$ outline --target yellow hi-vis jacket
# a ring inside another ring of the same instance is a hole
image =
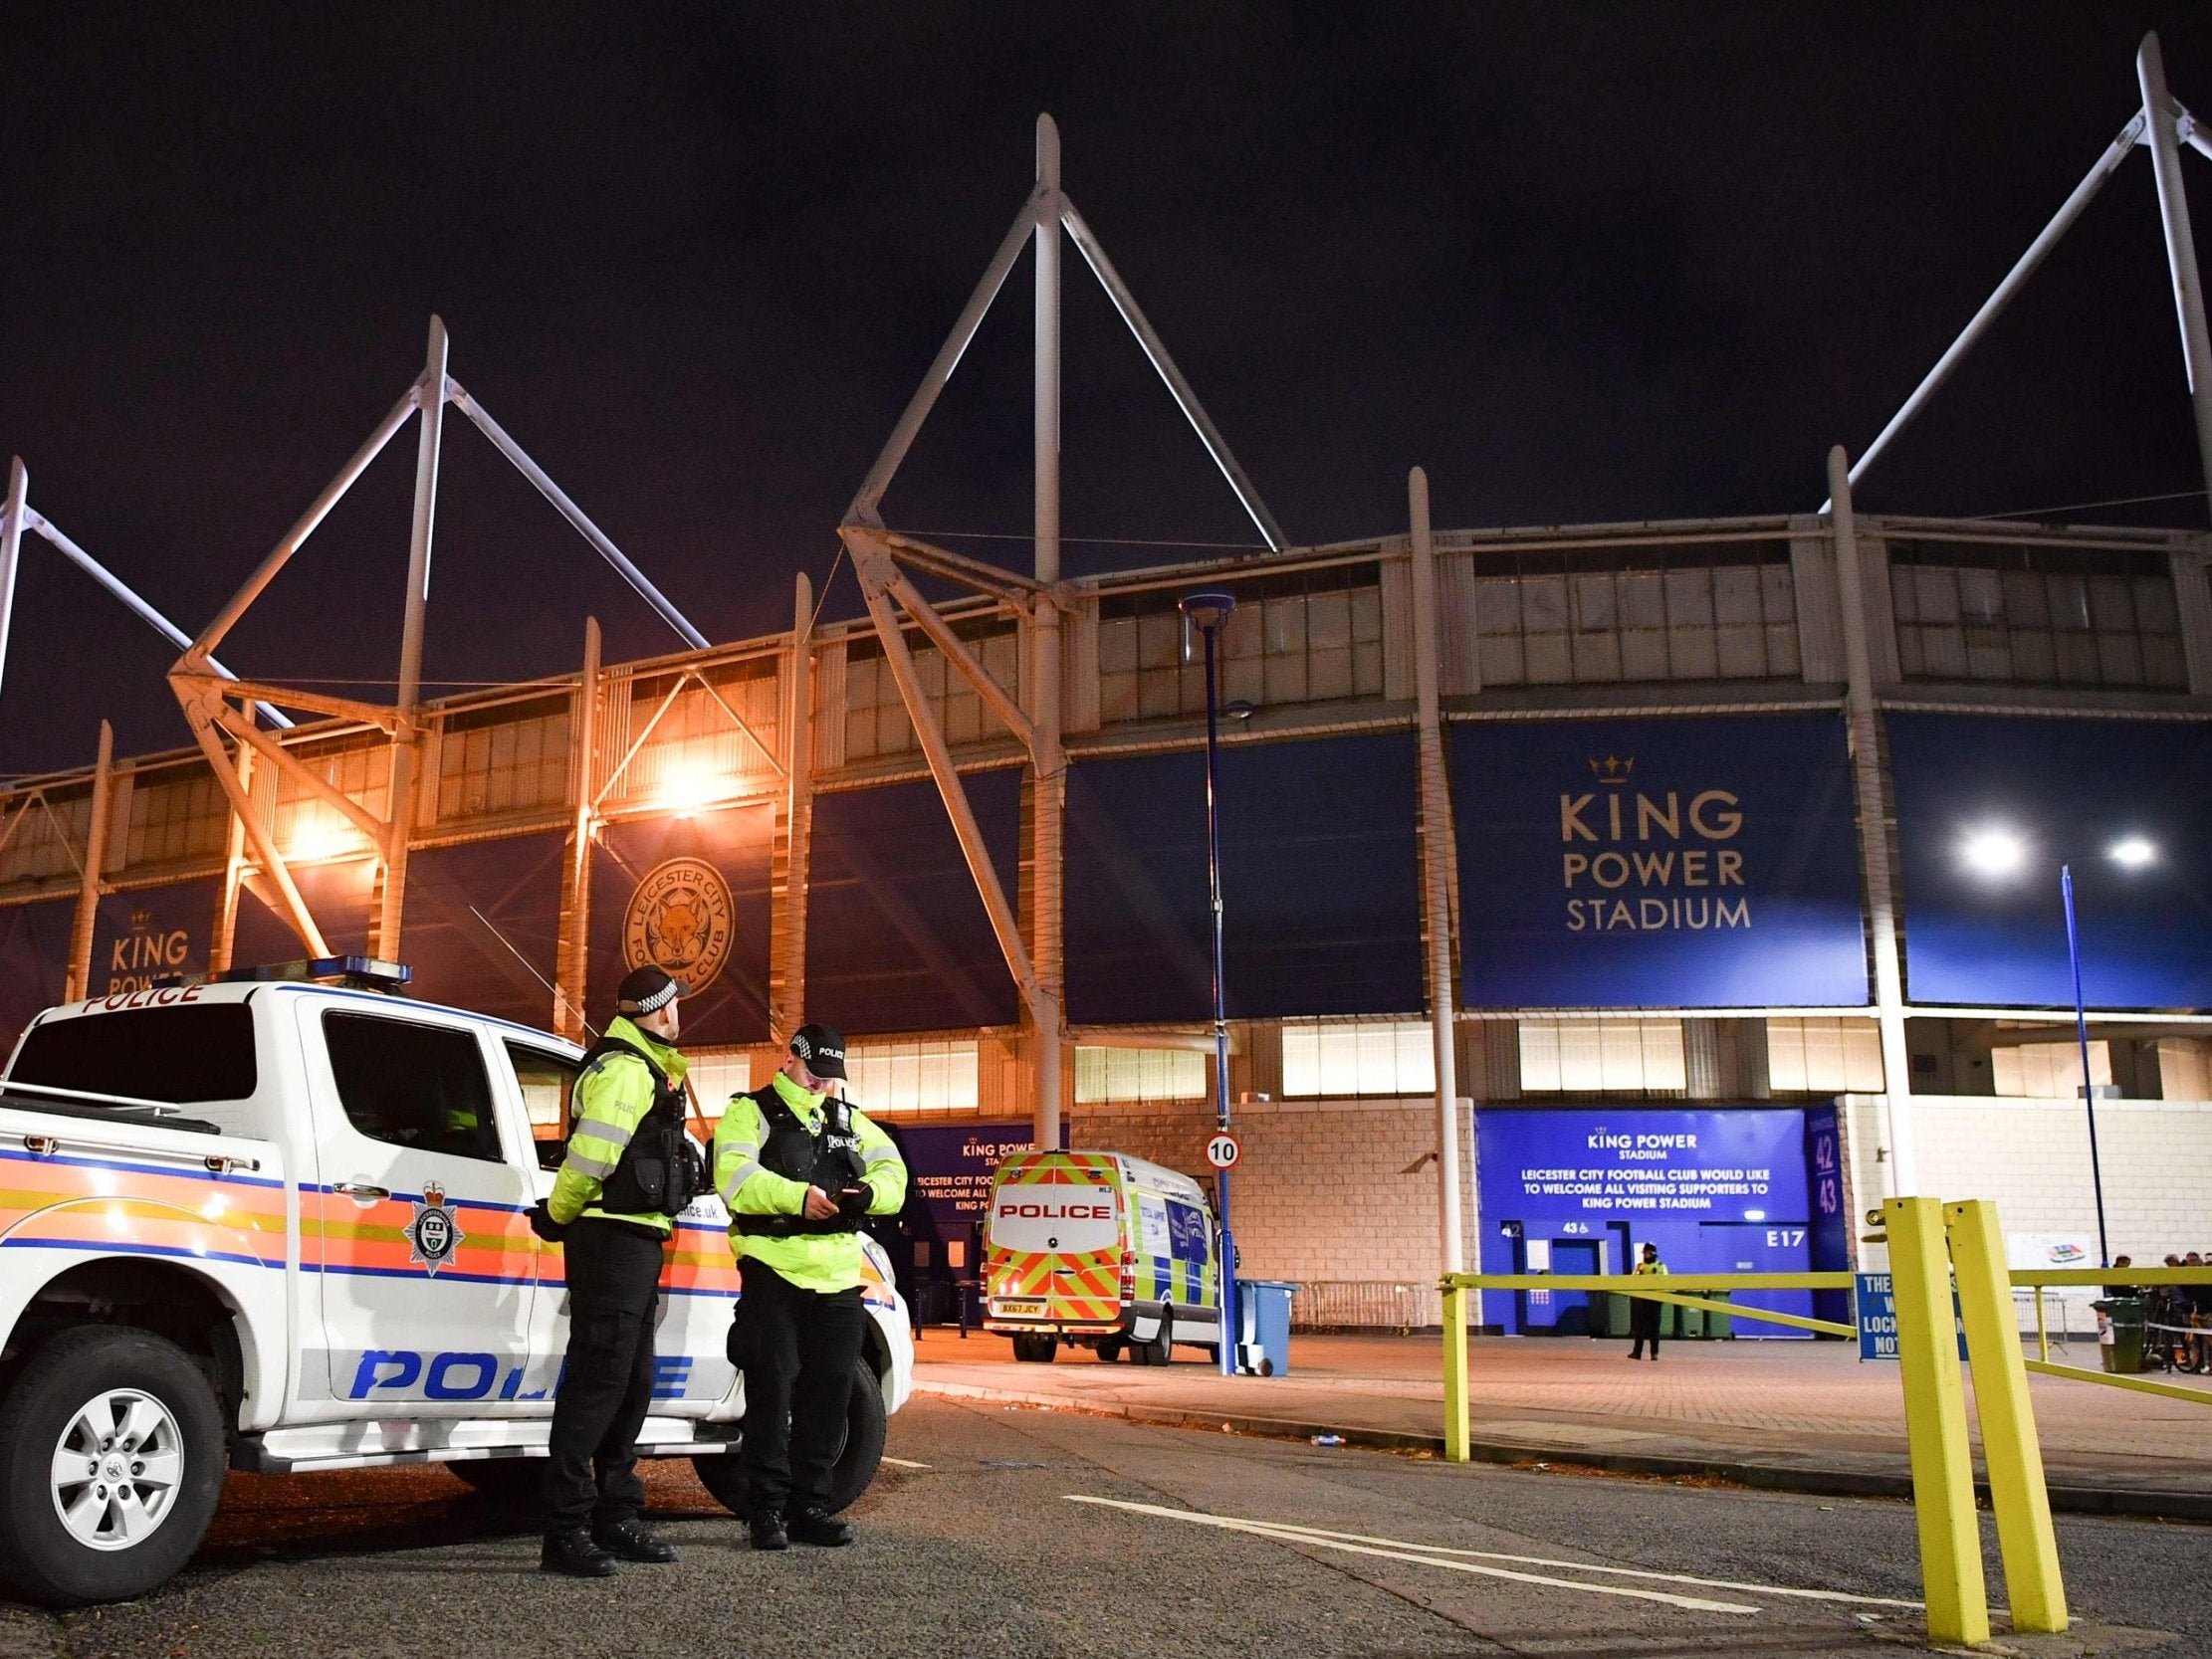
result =
[[[736,1095],[724,1113],[714,1141],[714,1184],[732,1215],[802,1215],[807,1184],[769,1170],[759,1161],[770,1131],[761,1106],[747,1095]],[[740,1262],[753,1258],[799,1288],[827,1295],[861,1285],[862,1250],[857,1232],[776,1236],[740,1233],[733,1228],[730,1243]],[[909,1174],[899,1152],[883,1130],[856,1109],[850,1116],[864,1165],[863,1179],[871,1194],[868,1215],[897,1213],[904,1204]],[[824,1117],[823,1096],[804,1091],[778,1071],[771,1082],[776,1094],[811,1134],[819,1135]]]
[[[549,1199],[549,1214],[561,1225],[583,1216],[620,1220],[671,1234],[671,1218],[660,1214],[609,1214],[596,1205],[606,1179],[613,1173],[638,1125],[654,1102],[655,1088],[649,1069],[635,1056],[616,1053],[602,1055],[580,1074],[571,1092],[572,1130],[564,1158]],[[622,1041],[649,1054],[674,1087],[681,1088],[689,1066],[680,1053],[618,1015],[604,1032],[607,1038]]]

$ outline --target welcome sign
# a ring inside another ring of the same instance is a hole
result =
[[[1660,1007],[1859,1006],[1869,1000],[1856,838],[1843,723],[1834,714],[1711,718],[1460,723],[1451,733],[1452,786],[1459,866],[1462,999],[1470,1007]]]

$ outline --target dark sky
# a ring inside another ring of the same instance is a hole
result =
[[[34,505],[192,630],[240,581],[418,371],[430,311],[453,330],[452,371],[715,639],[787,626],[793,570],[826,571],[841,511],[1028,187],[1034,114],[1059,117],[1068,185],[1292,537],[1305,542],[1399,530],[1410,464],[1431,470],[1438,522],[1452,527],[1813,510],[1828,444],[1864,446],[2130,113],[2136,39],[2157,27],[2177,97],[2212,115],[2212,12],[2192,6],[813,6],[419,7],[13,7],[0,108],[0,448],[26,457]],[[2134,156],[1953,385],[1862,491],[1866,509],[1978,515],[2201,486],[2146,155]],[[449,422],[426,672],[447,684],[565,670],[594,611],[615,657],[665,650],[675,641],[472,429]],[[1245,541],[1252,532],[1071,250],[1068,265],[1065,525],[1070,535]],[[174,654],[29,539],[0,720],[0,772],[83,762],[105,713],[127,753],[187,740],[159,675]],[[237,670],[278,678],[389,680],[396,657],[414,448],[410,430],[334,515],[222,653]],[[1028,277],[1025,259],[886,505],[892,523],[927,531],[1022,531],[1028,522]],[[1070,542],[1072,570],[1174,556]],[[2201,227],[2212,222],[2212,167],[2187,157]],[[2149,509],[2149,521],[2204,523],[2201,500]]]

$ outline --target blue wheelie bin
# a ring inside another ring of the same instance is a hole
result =
[[[1236,1281],[1240,1330],[1236,1359],[1238,1371],[1265,1377],[1287,1373],[1291,1302],[1297,1287],[1294,1283],[1240,1278]]]

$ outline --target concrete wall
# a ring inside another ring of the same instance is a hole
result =
[[[2094,1242],[2096,1223],[2086,1113],[2082,1101],[1915,1095],[1910,1104],[1921,1191],[1944,1199],[1993,1198],[2008,1233],[2074,1233]],[[2212,1102],[2101,1100],[2096,1107],[2109,1248],[2152,1263],[2170,1252],[2212,1248]],[[1856,1096],[1847,1103],[1853,1195],[1858,1210],[1878,1204],[1887,1184],[1874,1151],[1882,1141],[1880,1100]]]
[[[1243,1154],[1232,1177],[1232,1220],[1245,1275],[1291,1280],[1307,1287],[1292,1306],[1300,1325],[1435,1326],[1441,1317],[1435,1285],[1439,1269],[1436,1111],[1432,1100],[1281,1100],[1238,1105],[1232,1114]],[[1070,1109],[1071,1144],[1135,1153],[1212,1183],[1203,1150],[1215,1119],[1210,1102],[1165,1106],[1087,1106]],[[1477,1239],[1472,1148],[1462,1147],[1462,1206],[1470,1259]]]

